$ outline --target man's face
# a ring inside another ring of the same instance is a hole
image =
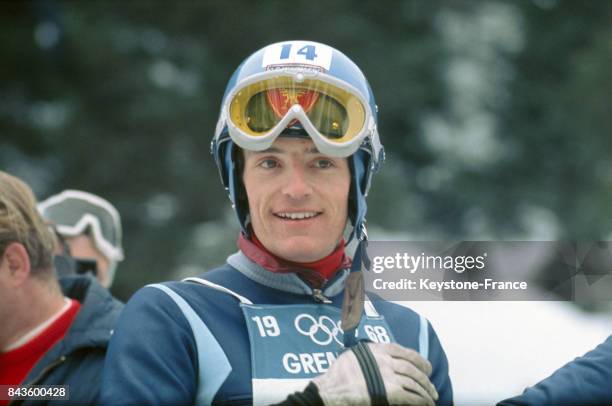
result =
[[[75,237],[69,237],[65,239],[70,249],[71,256],[78,258],[82,258],[95,259],[97,263],[97,278],[103,286],[108,287],[108,273],[109,261],[96,247],[91,237],[86,234],[82,234]]]
[[[279,137],[268,150],[258,152],[252,151],[244,151],[245,161],[243,179],[248,198],[252,227],[259,240],[274,255],[293,262],[310,262],[318,260],[330,254],[336,247],[343,233],[347,219],[350,182],[350,174],[347,158],[332,158],[318,152],[311,140]]]

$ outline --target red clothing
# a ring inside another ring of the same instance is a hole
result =
[[[350,267],[351,259],[346,256],[344,240],[341,240],[336,249],[329,255],[317,261],[306,263],[300,263],[285,260],[274,255],[258,240],[254,233],[252,233],[252,240],[247,240],[241,232],[238,241],[238,246],[243,253],[250,259],[267,270],[278,273],[286,273],[293,272],[298,274],[303,279],[313,287],[318,288],[322,287],[326,281],[333,277],[338,270]]]
[[[76,317],[81,305],[78,301],[72,299],[69,307],[64,313],[37,335],[23,345],[9,351],[0,353],[0,384],[5,385],[18,385],[22,383],[30,371],[49,349],[64,337]],[[0,406],[8,405],[8,400],[0,400]]]

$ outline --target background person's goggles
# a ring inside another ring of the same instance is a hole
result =
[[[121,246],[120,224],[118,214],[103,201],[94,196],[76,191],[65,191],[59,195],[55,196],[40,204],[39,210],[44,218],[53,223],[56,231],[64,236],[76,236],[89,232],[93,238],[95,246],[109,259],[113,261],[123,261],[123,253]]]
[[[233,140],[241,147],[253,150],[261,150],[269,148],[278,135],[286,129],[299,125],[309,134],[321,152],[333,156],[345,157],[355,152],[368,132],[368,124],[371,114],[367,105],[360,96],[347,85],[340,83],[334,84],[315,78],[305,78],[298,74],[258,80],[244,86],[230,96],[226,106],[229,119],[228,131]]]

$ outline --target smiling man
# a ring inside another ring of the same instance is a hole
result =
[[[341,239],[347,220],[350,173],[347,160],[343,158],[334,158],[322,155],[314,146],[312,141],[304,139],[279,138],[272,148],[262,151],[244,151],[244,162],[243,180],[248,198],[253,234],[268,251],[276,256],[286,260],[301,263],[312,262],[328,256],[336,247]]]
[[[446,356],[429,321],[406,308],[364,296],[360,270],[365,246],[365,198],[371,179],[384,157],[377,130],[376,106],[368,83],[359,68],[341,52],[323,44],[304,41],[290,41],[266,46],[245,60],[231,78],[223,99],[221,113],[212,145],[213,154],[241,227],[237,252],[229,257],[226,265],[185,281],[151,285],[139,290],[129,302],[114,335],[104,371],[102,404],[160,405],[229,403],[234,404],[381,404],[447,405],[453,403]],[[358,241],[353,261],[345,254],[345,232],[349,241],[354,238]]]

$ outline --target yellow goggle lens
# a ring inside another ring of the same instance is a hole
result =
[[[264,136],[277,125],[287,113],[291,107],[297,104],[301,106],[313,126],[330,141],[339,143],[346,142],[352,139],[362,131],[365,124],[365,109],[360,99],[351,93],[322,81],[312,80],[306,80],[298,83],[291,77],[281,77],[255,83],[240,90],[233,98],[230,105],[230,118],[234,124],[247,134],[254,137]],[[288,126],[292,126],[296,122],[291,122]]]

